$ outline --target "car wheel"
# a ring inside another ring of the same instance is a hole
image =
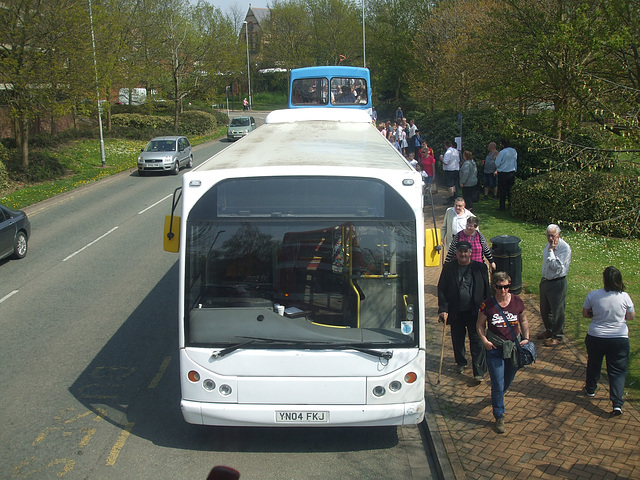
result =
[[[21,259],[25,257],[27,253],[28,247],[28,242],[25,233],[21,231],[17,233],[15,240],[14,247],[14,258]]]
[[[190,155],[189,160],[186,166],[188,167],[186,168],[192,168],[193,166],[193,157],[194,156]]]
[[[178,175],[180,169],[179,162],[176,158],[176,160],[173,167],[172,172],[171,170],[172,175]]]

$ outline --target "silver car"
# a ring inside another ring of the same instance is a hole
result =
[[[243,137],[252,131],[256,129],[256,123],[254,117],[250,116],[239,116],[233,118],[230,123],[227,130],[227,139],[230,141],[239,139]]]
[[[142,176],[147,172],[154,171],[169,171],[176,176],[179,173],[180,167],[185,166],[190,169],[193,165],[193,157],[191,145],[187,138],[183,136],[165,136],[152,139],[146,147],[142,151],[138,158],[137,162],[139,175]]]

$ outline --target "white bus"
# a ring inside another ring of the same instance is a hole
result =
[[[359,426],[416,424],[424,418],[425,341],[424,292],[425,239],[421,177],[373,126],[365,110],[311,108],[273,111],[265,124],[183,176],[181,218],[168,215],[165,226],[165,250],[180,251],[179,288],[179,350],[182,415],[192,424],[250,426]]]

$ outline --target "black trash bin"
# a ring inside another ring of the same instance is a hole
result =
[[[491,238],[492,248],[492,253],[496,266],[496,271],[505,271],[511,278],[511,285],[510,292],[516,294],[522,293],[522,263],[521,250],[519,246],[521,239],[515,236],[507,235],[501,235]]]

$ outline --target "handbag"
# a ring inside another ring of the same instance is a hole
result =
[[[522,367],[536,362],[537,354],[535,346],[530,339],[525,345],[520,345],[520,344],[503,310],[494,297],[493,300],[496,306],[500,312],[506,324],[510,331],[515,343],[518,354],[518,367]]]

